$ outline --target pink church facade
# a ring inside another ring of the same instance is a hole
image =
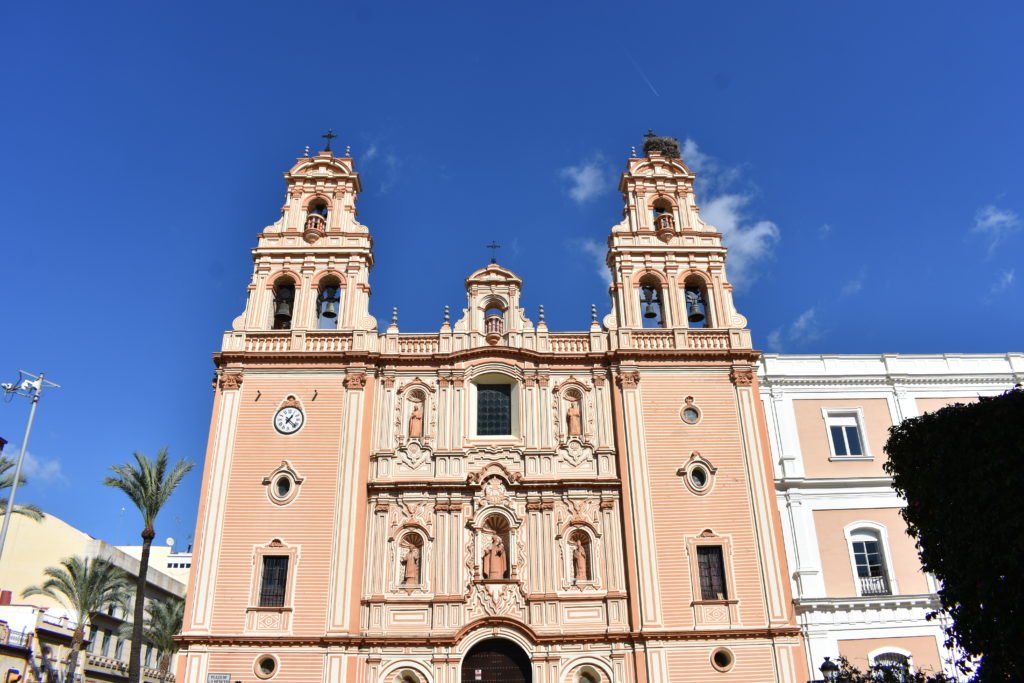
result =
[[[608,234],[611,312],[581,332],[552,332],[520,306],[524,282],[494,261],[466,278],[466,308],[431,334],[404,333],[394,320],[382,333],[368,309],[373,252],[369,229],[355,220],[360,181],[351,158],[324,153],[299,159],[286,175],[286,199],[281,218],[260,233],[246,308],[216,353],[217,379],[178,676],[186,683],[229,681],[457,683],[461,681],[643,681],[802,682],[810,678],[792,596],[768,429],[757,377],[759,359],[744,318],[734,309],[720,234],[699,218],[690,173],[671,138],[649,138],[643,155],[630,158],[621,179],[625,218]]]

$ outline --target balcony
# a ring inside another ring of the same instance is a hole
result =
[[[0,622],[0,646],[24,649],[31,649],[33,638],[33,633],[28,631],[24,632],[14,631],[10,630],[7,625]]]
[[[860,589],[861,596],[874,596],[891,595],[891,590],[886,576],[872,576],[864,577],[862,576],[858,578]]]

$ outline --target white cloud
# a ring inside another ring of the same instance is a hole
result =
[[[772,352],[783,352],[784,346],[794,344],[798,346],[819,339],[823,336],[823,331],[817,320],[815,307],[804,311],[790,324],[776,329],[769,333],[766,339],[766,345]]]
[[[22,468],[22,476],[31,484],[44,484],[69,483],[63,472],[61,462],[56,459],[44,458],[34,455],[31,451],[27,451],[25,457]],[[5,449],[5,456],[16,462],[20,447],[10,442]],[[13,467],[11,473],[13,477]]]
[[[576,243],[582,251],[592,258],[593,265],[596,273],[603,282],[607,285],[611,286],[611,272],[606,263],[606,259],[607,249],[606,245],[594,240],[580,240]]]
[[[775,222],[768,220],[751,221],[745,209],[755,195],[755,188],[743,179],[743,170],[741,166],[726,166],[713,157],[701,151],[695,141],[687,139],[683,142],[681,154],[685,163],[698,174],[697,189],[705,198],[700,204],[702,219],[720,231],[725,245],[730,250],[727,258],[731,282],[737,286],[747,285],[756,278],[754,272],[757,263],[770,256],[775,244],[780,238],[780,230]]]
[[[821,225],[818,229],[819,236],[823,239],[829,236],[833,230],[831,225],[827,223]]]
[[[565,167],[559,171],[559,176],[570,181],[568,193],[571,198],[578,203],[584,203],[606,190],[613,185],[612,175],[608,170],[603,158],[599,155],[590,160],[574,166]]]
[[[1010,235],[1018,231],[1021,226],[1021,218],[1016,212],[1006,209],[1002,209],[990,204],[978,209],[972,231],[984,234],[989,241],[988,252],[991,256],[998,244]]]
[[[370,162],[377,156],[379,152],[378,148],[376,144],[371,144],[369,148],[361,155],[361,160],[365,162]]]
[[[866,276],[866,270],[862,268],[855,278],[846,282],[841,289],[840,294],[841,297],[847,297],[852,296],[860,292],[863,288]]]
[[[991,293],[994,294],[1001,292],[1009,288],[1013,283],[1015,279],[1015,270],[1013,269],[1001,273],[995,284],[991,287]]]

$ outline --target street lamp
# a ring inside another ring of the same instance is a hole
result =
[[[15,509],[15,498],[18,487],[24,460],[37,406],[44,388],[59,388],[59,385],[44,379],[44,374],[35,375],[20,370],[19,383],[3,383],[0,387],[7,396],[16,395],[31,398],[31,406],[25,433],[22,441],[9,496],[6,505],[6,510],[0,535],[0,560],[2,557],[11,519]]]
[[[826,656],[820,668],[822,674],[824,679],[827,683],[830,683],[837,680],[840,668],[835,662],[831,661],[830,657]]]

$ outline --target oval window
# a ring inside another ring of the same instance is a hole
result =
[[[688,423],[692,424],[696,423],[699,418],[699,413],[696,408],[692,407],[686,407],[683,412],[683,419]]]
[[[690,476],[691,480],[695,488],[702,489],[707,485],[709,478],[708,472],[703,467],[697,466],[691,469]]]
[[[265,679],[273,677],[276,672],[277,666],[277,660],[272,656],[266,655],[257,660],[255,668],[255,672],[258,678]]]
[[[275,486],[277,497],[282,499],[288,497],[291,491],[292,487],[290,478],[286,476],[282,476],[277,479]]]

